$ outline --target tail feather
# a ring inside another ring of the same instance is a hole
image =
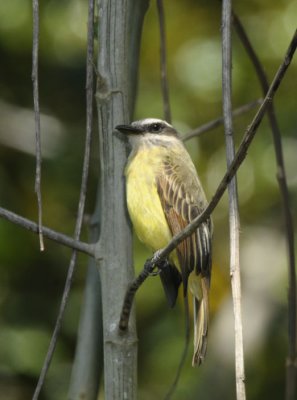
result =
[[[161,270],[160,276],[161,280],[167,300],[170,308],[173,308],[176,302],[179,287],[182,280],[181,276],[179,272],[175,266],[166,261]]]
[[[207,339],[208,329],[209,315],[208,294],[209,288],[208,279],[197,275],[191,279],[190,289],[193,295],[194,305],[194,352],[192,362],[192,366],[199,366],[204,360],[206,354],[207,346]]]

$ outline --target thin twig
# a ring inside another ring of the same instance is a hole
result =
[[[200,135],[216,128],[224,123],[224,119],[223,117],[219,117],[219,118],[214,119],[202,125],[187,133],[182,139],[184,142]],[[259,106],[263,100],[262,99],[258,99],[258,100],[245,104],[235,109],[232,113],[232,118],[236,117],[248,112],[257,106]]]
[[[290,208],[289,194],[286,177],[283,153],[282,147],[281,134],[276,117],[273,102],[267,108],[267,114],[273,137],[276,161],[277,165],[277,178],[281,195],[284,215],[288,252],[288,341],[287,372],[286,387],[286,400],[292,400],[296,398],[296,371],[297,371],[296,356],[296,275],[293,220]],[[254,67],[262,88],[263,94],[267,92],[269,86],[267,78],[263,67],[252,45],[242,24],[237,15],[233,13],[233,23],[235,30],[243,45]]]
[[[229,202],[230,256],[230,272],[233,303],[234,319],[235,345],[235,366],[236,396],[237,400],[246,400],[244,360],[243,337],[243,325],[242,320],[241,297],[240,257],[239,233],[240,225],[237,184],[235,175],[228,185]],[[222,5],[222,79],[224,124],[225,132],[226,152],[227,166],[229,167],[234,159],[235,147],[233,137],[232,108],[232,39],[231,32],[232,0],[223,0]]]
[[[93,42],[94,36],[94,0],[89,0],[88,21],[87,55],[86,62],[86,101],[87,105],[86,110],[86,132],[84,158],[83,165],[82,178],[78,208],[78,212],[74,236],[74,240],[79,240],[82,226],[85,204],[89,167],[91,144],[92,131],[93,113],[93,62],[94,46]],[[69,295],[73,279],[77,256],[77,251],[74,249],[70,262],[61,302],[55,326],[47,353],[45,359],[33,397],[33,400],[37,400],[42,387],[54,353],[63,318]]]
[[[130,315],[135,294],[138,289],[141,285],[148,277],[152,273],[154,269],[154,264],[146,262],[143,269],[137,277],[133,281],[129,286],[126,293],[123,303],[119,324],[119,329],[122,333],[127,331],[129,320]]]
[[[33,92],[34,105],[35,119],[35,134],[36,138],[35,142],[36,150],[36,164],[35,187],[35,191],[37,196],[38,214],[38,224],[39,236],[40,250],[44,252],[44,245],[42,229],[42,207],[41,184],[41,161],[42,163],[41,147],[40,117],[39,96],[38,69],[38,62],[39,40],[39,0],[33,0],[32,4],[33,8],[33,37],[32,60],[32,70]]]
[[[44,236],[47,238],[65,246],[76,250],[91,256],[94,256],[94,245],[83,242],[72,238],[66,235],[53,230],[47,227],[43,226],[42,228]],[[36,223],[18,215],[10,211],[0,207],[0,217],[35,233],[39,234],[39,225]]]
[[[167,73],[167,67],[166,44],[165,20],[163,0],[157,0],[157,7],[159,20],[160,36],[160,60],[161,82],[163,102],[164,114],[164,118],[167,122],[171,123],[171,111],[170,106],[169,89]]]
[[[180,232],[172,238],[166,247],[156,252],[152,258],[151,261],[152,266],[160,260],[169,256],[169,255],[176,247],[180,243],[194,232],[200,224],[208,219],[222,197],[226,189],[228,184],[235,175],[240,166],[247,155],[247,151],[253,140],[269,104],[272,100],[289,66],[295,52],[297,44],[297,30],[295,33],[291,41],[284,58],[276,74],[262,103],[248,128],[247,128],[243,138],[233,160],[222,179],[216,191],[206,209]],[[122,309],[122,311],[130,305],[132,305],[136,291],[149,275],[150,274],[143,274],[147,266],[145,265],[144,269],[140,274],[128,287]],[[124,331],[128,326],[128,321],[121,321]],[[126,310],[126,314],[129,318],[129,314]]]

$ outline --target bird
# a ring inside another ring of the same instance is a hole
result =
[[[180,232],[206,208],[208,203],[195,167],[176,129],[166,121],[154,118],[148,118],[136,121],[128,125],[117,125],[116,130],[127,136],[131,149],[125,168],[127,206],[131,221],[137,236],[148,248],[155,252],[166,246],[173,236]],[[204,361],[206,353],[209,318],[209,297],[212,257],[212,221],[209,217],[192,235],[183,240],[169,256],[167,261],[160,270],[160,277],[170,308],[175,305],[180,284],[182,283],[184,298],[189,291],[193,295],[194,332],[194,348],[192,362],[193,367],[199,365]]]

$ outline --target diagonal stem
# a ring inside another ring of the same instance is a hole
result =
[[[221,199],[226,189],[228,184],[235,175],[246,156],[248,149],[252,142],[269,104],[272,100],[287,70],[294,55],[297,45],[297,31],[295,31],[284,58],[272,82],[262,103],[248,128],[247,128],[243,138],[233,160],[221,181],[216,191],[206,209],[179,233],[173,237],[166,247],[155,253],[151,260],[155,262],[162,258],[166,258],[176,247],[180,243],[194,232],[202,222],[207,220]],[[137,276],[128,288],[123,305],[122,310],[126,307],[126,300],[132,304],[135,293],[148,276],[149,275],[143,277],[139,285],[131,291],[129,289],[138,278]],[[139,276],[143,273],[141,272]]]
[[[93,42],[94,34],[94,0],[89,0],[88,27],[87,53],[86,90],[87,111],[86,112],[86,131],[85,146],[82,177],[77,217],[74,236],[74,240],[79,240],[82,227],[84,213],[89,167],[92,131],[93,113],[93,60],[94,46]],[[50,343],[38,381],[33,397],[33,400],[37,400],[46,377],[54,353],[61,327],[72,284],[77,258],[77,251],[73,250],[68,269],[65,285],[56,322]]]
[[[294,243],[294,231],[292,215],[290,209],[289,194],[286,177],[282,146],[281,134],[276,117],[273,101],[267,108],[267,114],[273,138],[277,168],[277,178],[281,195],[285,224],[286,235],[288,251],[288,279],[289,283],[288,294],[288,347],[287,368],[286,391],[286,400],[292,400],[296,398],[296,374],[297,372],[296,357],[296,273]],[[263,94],[267,92],[269,85],[264,69],[253,47],[241,22],[237,15],[233,13],[233,26],[245,49],[254,67],[262,88]]]
[[[212,120],[196,128],[189,132],[182,138],[183,142],[199,136],[207,132],[216,128],[224,123],[224,119],[223,117],[219,117],[217,118]],[[262,101],[262,99],[258,99],[258,100],[245,104],[233,110],[232,114],[232,118],[239,116],[243,114],[260,105]]]
[[[44,236],[51,240],[68,247],[89,255],[94,257],[94,245],[77,240],[74,239],[66,235],[44,226],[43,225],[42,229]],[[0,208],[0,217],[9,221],[26,229],[35,233],[39,233],[39,225],[34,222],[29,220],[14,213],[1,207]]]
[[[32,71],[33,91],[33,95],[35,118],[35,132],[36,162],[35,185],[35,191],[37,196],[38,214],[38,230],[39,236],[40,250],[43,251],[44,249],[44,245],[42,227],[42,207],[41,184],[41,164],[42,160],[41,151],[41,142],[40,119],[39,92],[38,67],[39,38],[39,0],[32,0],[33,14],[33,37],[32,60]]]

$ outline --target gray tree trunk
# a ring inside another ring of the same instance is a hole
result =
[[[128,123],[131,117],[135,91],[141,28],[148,1],[132,0],[99,0],[99,42],[97,88],[96,96],[98,109],[101,173],[101,219],[100,239],[96,246],[96,259],[100,271],[102,290],[104,365],[105,400],[127,399],[132,400],[136,399],[137,381],[137,340],[134,315],[133,313],[127,335],[119,335],[118,324],[123,300],[127,286],[133,277],[132,242],[131,227],[128,219],[125,201],[125,190],[123,172],[127,157],[127,150],[124,144],[114,132],[114,128],[117,124]]]

